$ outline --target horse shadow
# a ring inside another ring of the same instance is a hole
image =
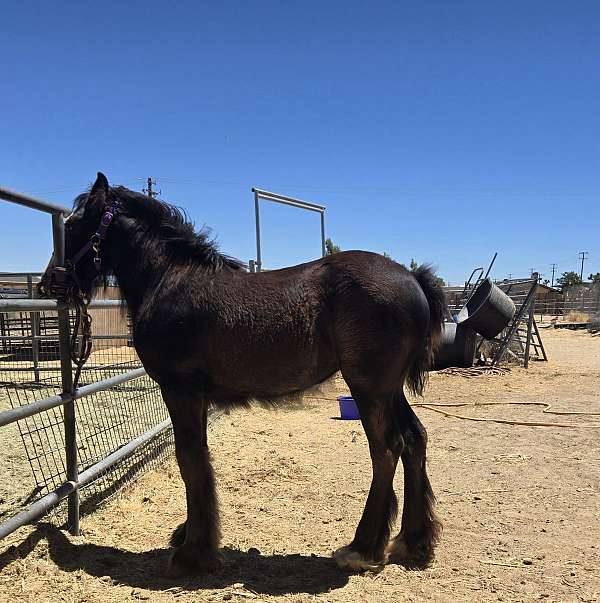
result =
[[[12,547],[0,556],[0,570],[17,558],[24,558],[34,549],[39,541],[45,539],[48,544],[49,556],[58,567],[65,571],[81,570],[92,576],[109,580],[116,584],[157,591],[178,587],[183,590],[221,589],[241,584],[247,589],[264,595],[282,595],[296,593],[318,594],[341,588],[347,584],[351,574],[340,570],[331,558],[316,555],[284,554],[264,555],[253,549],[246,552],[229,548],[221,549],[225,562],[221,571],[212,575],[195,576],[171,580],[163,575],[172,549],[157,549],[140,552],[127,551],[119,548],[88,543],[77,544],[70,541],[62,531],[49,524],[40,524],[37,529],[17,547]]]

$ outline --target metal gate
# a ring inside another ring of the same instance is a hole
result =
[[[80,504],[92,506],[173,449],[172,427],[157,385],[148,377],[133,348],[121,299],[99,299],[91,302],[90,309],[94,322],[94,347],[81,379],[82,385],[74,391],[70,350],[71,317],[69,308],[53,300],[33,299],[32,275],[27,280],[27,298],[0,299],[2,330],[0,337],[0,458],[6,453],[9,458],[0,471],[1,479],[10,481],[0,485],[0,539],[22,526],[35,521],[67,498],[67,522],[71,534],[79,534]],[[0,187],[0,198],[51,215],[54,256],[57,266],[64,266],[64,217],[70,210]]]

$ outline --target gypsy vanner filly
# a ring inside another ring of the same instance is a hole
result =
[[[412,271],[378,254],[351,250],[289,268],[252,274],[242,270],[239,262],[221,254],[205,233],[197,233],[179,209],[121,187],[111,187],[100,172],[91,190],[76,199],[73,212],[65,222],[66,252],[82,293],[90,295],[96,283],[114,274],[131,315],[135,348],[147,372],[159,385],[173,423],[177,459],[186,490],[187,520],[174,531],[171,542],[175,548],[167,571],[172,575],[215,571],[220,567],[218,510],[207,440],[207,410],[210,404],[220,407],[248,406],[253,400],[269,403],[285,400],[341,371],[356,401],[368,441],[372,463],[372,481],[366,505],[352,542],[333,553],[338,566],[353,570],[379,570],[387,563],[399,563],[409,567],[424,567],[431,561],[441,526],[434,515],[434,497],[426,471],[426,431],[407,402],[403,386],[420,395],[429,363],[439,342],[444,313],[444,296],[430,268],[422,267]],[[398,506],[392,484],[399,457],[404,467],[404,502],[400,534],[389,540]],[[43,295],[51,292],[52,259],[39,286]]]

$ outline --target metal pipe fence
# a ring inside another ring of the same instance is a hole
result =
[[[74,390],[70,352],[70,341],[73,319],[69,308],[55,300],[34,299],[33,276],[25,274],[27,298],[0,299],[0,476],[0,539],[27,523],[34,522],[67,498],[67,524],[72,534],[79,533],[80,504],[90,509],[173,449],[173,437],[170,422],[157,385],[148,377],[132,347],[125,307],[119,299],[98,299],[89,304],[94,326],[92,354],[81,375],[81,386]],[[65,208],[0,188],[1,199],[51,214],[55,263],[64,266],[64,216],[70,212]]]
[[[252,272],[259,272],[263,270],[262,259],[260,213],[260,200],[269,201],[314,212],[320,214],[320,229],[322,257],[325,257],[326,253],[325,224],[325,213],[326,207],[321,205],[272,192],[256,188],[251,188],[254,195],[255,215],[256,249],[257,256],[255,260],[251,260],[249,264]]]

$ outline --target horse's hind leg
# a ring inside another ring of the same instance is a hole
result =
[[[404,445],[401,455],[404,471],[404,501],[401,531],[390,543],[388,550],[388,560],[392,563],[398,563],[410,568],[424,568],[433,560],[435,544],[438,542],[441,525],[434,513],[435,498],[426,471],[426,455],[427,433],[402,392],[395,399],[395,411],[403,428]]]
[[[162,388],[162,393],[173,423],[177,459],[186,490],[187,510],[187,520],[173,534],[172,543],[178,546],[171,557],[168,572],[172,577],[192,572],[209,572],[217,570],[221,563],[218,551],[219,535],[218,511],[214,480],[208,448],[206,423],[207,417],[207,404],[186,390]]]
[[[393,487],[393,481],[401,446],[401,438],[395,438],[394,418],[391,412],[392,395],[373,396],[358,392],[350,386],[360,412],[362,421],[368,440],[373,472],[372,481],[364,511],[351,544],[337,550],[334,554],[334,558],[340,567],[349,569],[378,571],[382,569],[386,561],[385,549],[389,539],[391,525],[396,517],[397,503]]]

